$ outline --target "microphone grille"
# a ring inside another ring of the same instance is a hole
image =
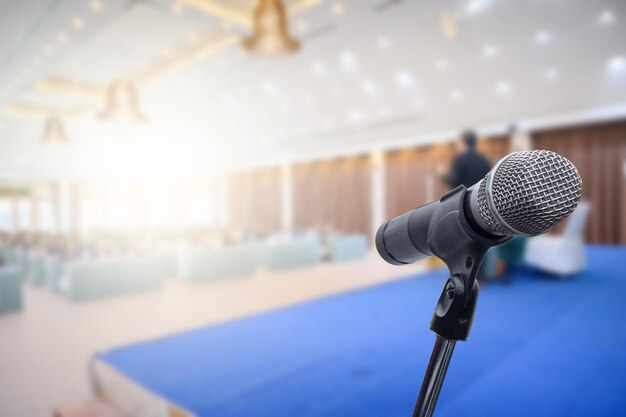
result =
[[[479,184],[477,197],[479,213],[487,225],[497,232],[503,234],[515,234],[532,236],[545,233],[572,213],[580,201],[582,189],[582,180],[575,166],[567,159],[551,151],[539,150],[514,153],[504,158]]]

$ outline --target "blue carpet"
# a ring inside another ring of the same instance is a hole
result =
[[[433,309],[447,275],[441,270],[427,275],[303,304],[297,306],[103,353],[101,359],[152,391],[193,412],[198,416],[241,417],[292,417],[341,416],[410,417],[435,337],[427,328]],[[626,291],[626,248],[592,247],[588,249],[589,271],[569,281],[560,281],[526,271],[514,272],[511,285],[492,285],[482,288],[472,333],[468,341],[458,343],[435,413],[437,417],[501,416],[505,417],[626,416],[626,329],[623,295]]]

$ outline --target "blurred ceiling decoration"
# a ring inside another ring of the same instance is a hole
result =
[[[36,104],[22,103],[15,103],[8,106],[7,111],[10,114],[14,116],[27,117],[37,117],[35,118],[47,117],[51,114],[57,115],[64,118],[71,118],[80,116],[84,113],[85,109],[84,107],[80,107],[64,109],[53,107]]]
[[[247,12],[225,5],[226,2],[213,0],[180,0],[181,4],[193,8],[197,10],[225,20],[226,21],[240,26],[246,28],[252,28],[252,21]]]
[[[44,127],[42,138],[42,141],[48,143],[58,142],[61,143],[67,143],[68,141],[62,120],[58,115],[52,115],[54,116],[49,116],[45,122]]]
[[[107,89],[106,94],[106,105],[104,111],[97,116],[103,120],[130,120],[138,122],[142,122],[147,119],[141,112],[139,108],[138,95],[136,87],[134,83],[130,81],[120,79],[111,83]]]
[[[254,23],[253,34],[242,42],[243,48],[251,52],[270,56],[297,52],[300,47],[300,43],[289,35],[287,17],[284,6],[281,0],[259,0],[259,3],[254,13]]]
[[[156,81],[168,75],[182,70],[238,42],[240,38],[237,35],[223,32],[217,35],[213,34],[204,39],[197,42],[196,46],[181,48],[180,52],[174,53],[172,57],[168,57],[158,61],[152,66],[144,70],[132,77],[132,79],[138,80],[139,83],[144,84]]]
[[[40,92],[63,94],[65,95],[92,100],[96,99],[100,101],[105,90],[99,86],[83,83],[60,77],[48,77],[37,82],[35,89]]]
[[[452,14],[448,12],[444,12],[440,17],[440,23],[441,29],[444,35],[447,39],[452,40],[456,38],[458,33],[457,32],[456,23],[454,18]]]

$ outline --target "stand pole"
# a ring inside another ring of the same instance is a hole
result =
[[[455,344],[455,340],[449,340],[437,335],[435,343],[422,385],[412,417],[432,417],[438,397],[452,356]]]

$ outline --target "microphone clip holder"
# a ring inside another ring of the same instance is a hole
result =
[[[431,220],[428,233],[428,245],[433,255],[439,257],[449,268],[450,274],[437,303],[429,328],[437,334],[437,338],[412,417],[431,417],[453,352],[456,341],[466,340],[469,336],[473,322],[479,287],[476,277],[482,261],[490,247],[506,242],[510,237],[487,236],[478,232],[471,224],[471,211],[466,207],[469,200],[466,196],[468,190],[463,186],[459,186],[442,197],[440,203]]]

